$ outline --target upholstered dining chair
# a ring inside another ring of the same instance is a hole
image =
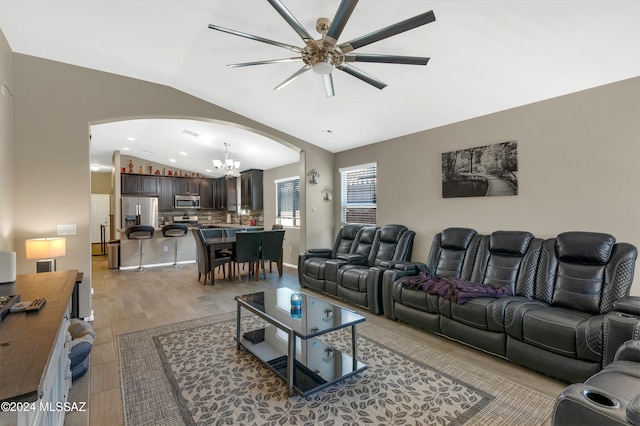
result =
[[[232,259],[235,263],[237,270],[238,281],[241,281],[240,268],[240,264],[250,263],[249,272],[249,276],[254,270],[256,282],[258,279],[260,254],[263,232],[261,231],[257,231],[253,232],[236,232],[236,246],[234,255]]]
[[[273,224],[272,226],[272,230],[279,230],[284,229],[284,226],[281,224]]]
[[[262,241],[261,260],[263,273],[266,280],[265,261],[269,261],[270,273],[272,272],[272,262],[276,262],[278,272],[280,277],[282,276],[283,262],[283,244],[285,232],[284,228],[279,230],[263,231]]]

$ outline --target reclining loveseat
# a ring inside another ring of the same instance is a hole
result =
[[[568,382],[582,382],[602,368],[607,337],[603,325],[606,316],[619,313],[614,308],[625,310],[637,256],[637,249],[628,243],[617,243],[612,235],[589,232],[568,232],[544,241],[527,232],[501,231],[479,237],[473,229],[451,228],[436,235],[427,264],[401,263],[384,272],[382,284],[384,312],[389,319],[402,321],[483,350],[534,370]],[[442,289],[441,283],[451,281],[451,277],[473,285],[482,284],[492,293],[508,288],[511,292],[495,297],[484,295],[469,298],[465,303],[457,303],[458,293],[433,293],[434,288]],[[640,316],[634,316],[636,302],[632,301],[633,307],[624,313],[640,323]],[[469,274],[470,261],[473,265]]]
[[[397,263],[405,263],[410,260],[415,232],[408,230],[406,226],[391,224],[379,228],[371,226],[346,225],[339,233],[333,250],[323,249],[313,249],[299,255],[298,267],[299,281],[301,287],[310,287],[348,302],[368,308],[373,314],[381,314],[383,310],[382,285],[383,272]],[[326,257],[319,258],[317,253],[324,253]]]

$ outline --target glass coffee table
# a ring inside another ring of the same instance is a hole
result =
[[[244,347],[286,381],[289,395],[299,394],[305,396],[366,370],[366,365],[357,360],[357,324],[366,321],[365,317],[351,310],[315,298],[311,296],[289,288],[277,289],[234,297],[237,302],[237,349]],[[352,356],[335,348],[319,339],[322,335],[348,327],[351,327],[351,352]],[[241,308],[248,310],[270,324],[265,327],[243,332],[241,328]],[[302,295],[302,310],[299,318],[292,318],[291,309],[291,296],[294,292]]]

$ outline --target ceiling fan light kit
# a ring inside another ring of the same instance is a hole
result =
[[[302,39],[306,46],[299,47],[211,24],[208,28],[276,46],[299,53],[298,57],[248,62],[227,65],[231,67],[241,67],[290,62],[302,62],[304,66],[273,89],[280,90],[310,69],[315,73],[322,76],[326,95],[330,97],[335,95],[332,76],[333,69],[339,69],[379,89],[386,87],[385,83],[349,64],[351,62],[362,62],[411,65],[426,65],[430,58],[379,54],[369,54],[349,53],[359,48],[435,21],[434,11],[429,11],[338,45],[338,40],[359,0],[342,0],[332,22],[327,18],[322,17],[317,20],[316,29],[321,35],[320,40],[315,40],[283,4],[281,0],[267,0]]]

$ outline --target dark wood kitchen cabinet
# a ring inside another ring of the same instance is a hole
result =
[[[197,178],[181,177],[174,177],[174,195],[200,195],[200,180],[202,179]]]
[[[241,204],[241,209],[256,210],[263,210],[263,170],[252,169],[241,173],[241,186],[240,190]]]
[[[214,179],[214,208],[217,210],[236,211],[237,197],[237,191],[236,187],[237,181],[236,177],[222,178]]]
[[[158,177],[149,175],[121,174],[121,195],[157,196],[158,196]]]
[[[201,202],[201,209],[214,209],[214,181],[211,179],[200,179],[199,185]]]
[[[158,177],[159,191],[159,210],[163,211],[174,210],[174,201],[173,178],[171,177]]]

